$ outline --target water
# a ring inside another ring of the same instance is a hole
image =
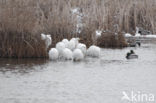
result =
[[[140,91],[142,93],[151,93],[156,95],[156,44],[143,44],[142,47],[138,48],[113,49],[102,49],[101,55],[100,59],[93,58],[87,58],[81,62],[72,62],[70,61],[66,62],[62,61],[56,62],[52,62],[47,60],[39,59],[26,59],[22,60],[12,59],[0,59],[0,103],[130,103],[127,101],[122,101],[121,98],[123,94],[121,93],[125,90],[128,94],[132,91],[136,92]],[[132,49],[139,55],[139,59],[127,60],[125,58],[126,53],[131,49]]]

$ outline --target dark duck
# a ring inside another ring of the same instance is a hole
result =
[[[131,51],[127,53],[126,58],[129,59],[137,59],[138,58],[138,54],[137,56],[133,50],[129,50]]]

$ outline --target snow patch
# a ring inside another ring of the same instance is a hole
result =
[[[49,52],[49,59],[52,60],[57,60],[59,56],[59,53],[57,49],[55,48],[51,48]]]
[[[99,57],[100,55],[100,48],[94,45],[92,45],[92,47],[91,45],[87,51],[87,55],[93,57]]]
[[[156,38],[156,35],[147,35],[144,37],[151,38]]]
[[[46,49],[48,49],[48,48],[51,44],[52,43],[52,39],[50,34],[47,35],[42,33],[41,36],[41,40],[44,40],[45,41]]]
[[[86,56],[87,53],[89,55],[87,56],[94,57],[99,57],[100,55],[100,48],[96,46],[93,45],[89,47],[88,51],[87,48],[87,46],[85,44],[81,43],[79,43],[79,38],[73,38],[69,41],[68,39],[63,39],[60,43],[59,41],[56,45],[56,48],[51,48],[49,52],[49,59],[52,60],[59,60],[57,59],[68,60],[79,61],[83,60]],[[43,38],[47,36],[43,35],[42,34]]]
[[[102,31],[100,30],[96,30],[96,37],[100,37],[102,35]]]
[[[73,54],[71,50],[67,48],[66,47],[63,51],[63,59],[66,60],[72,60],[73,58]]]
[[[130,37],[133,36],[129,33],[126,33],[125,36],[126,37]]]
[[[75,49],[73,53],[73,60],[75,61],[79,61],[83,60],[84,56],[81,50],[79,49]]]

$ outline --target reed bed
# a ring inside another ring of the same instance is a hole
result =
[[[84,43],[88,46],[93,44],[98,45],[102,47],[114,47],[112,48],[121,47],[125,47],[126,45],[123,35],[124,32],[128,32],[134,34],[136,27],[141,27],[152,32],[152,33],[156,33],[156,0],[0,0],[0,57],[13,57],[17,58],[30,57],[47,57],[47,51],[45,46],[44,41],[41,40],[40,35],[42,33],[51,34],[53,40],[52,45],[48,48],[54,47],[56,43],[64,38],[80,37],[80,41]],[[75,32],[78,21],[76,15],[73,15],[71,10],[75,8],[80,8],[80,11],[83,15],[82,21],[83,27],[81,33]],[[103,30],[102,36],[99,38],[96,37],[95,32],[97,30]]]

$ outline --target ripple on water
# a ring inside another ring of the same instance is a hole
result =
[[[46,60],[40,59],[26,59],[22,60],[8,59],[1,59],[0,62],[0,103],[108,103],[106,102],[115,103],[113,102],[121,103],[121,98],[122,94],[121,94],[123,90],[129,91],[134,90],[138,90],[142,91],[156,94],[156,68],[155,70],[156,64],[156,46],[152,44],[143,44],[142,47],[138,48],[113,49],[102,49],[100,58],[87,58],[83,61],[79,62],[66,61],[68,62],[60,61],[54,62]],[[128,60],[124,58],[126,54],[130,49],[134,49],[135,53],[139,55],[139,59]]]

